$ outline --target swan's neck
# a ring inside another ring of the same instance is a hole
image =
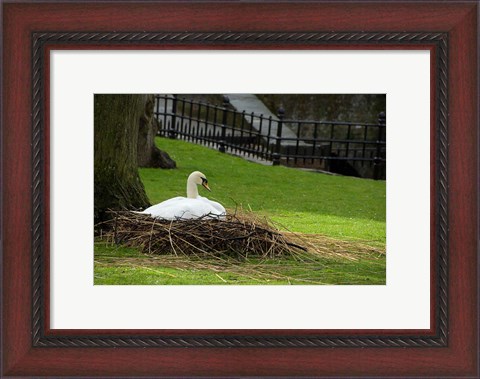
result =
[[[187,182],[187,198],[197,198],[199,195],[196,183],[190,178],[189,178]]]

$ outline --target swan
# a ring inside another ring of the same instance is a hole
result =
[[[155,218],[160,218],[168,220],[189,219],[201,218],[205,216],[209,218],[224,218],[226,214],[226,210],[220,203],[210,200],[205,197],[199,196],[197,185],[201,185],[209,191],[211,191],[208,185],[208,181],[205,175],[198,171],[190,173],[187,182],[187,197],[175,197],[164,201],[158,204],[152,206],[139,213],[148,214]]]

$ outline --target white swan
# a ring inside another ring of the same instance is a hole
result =
[[[187,197],[177,197],[169,199],[146,209],[139,213],[148,214],[155,218],[160,218],[169,220],[186,219],[191,219],[200,218],[205,216],[209,218],[224,218],[226,211],[224,207],[219,203],[198,195],[197,185],[201,185],[209,191],[211,191],[208,185],[208,181],[205,175],[198,171],[190,173],[187,182]]]

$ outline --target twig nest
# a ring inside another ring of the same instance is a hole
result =
[[[306,248],[294,243],[266,220],[251,215],[241,214],[232,214],[222,218],[213,218],[208,215],[200,219],[176,220],[166,220],[153,218],[147,215],[128,211],[112,211],[113,218],[110,222],[110,227],[106,237],[112,239],[115,243],[140,248],[144,253],[164,255],[169,254],[199,257],[214,257],[231,256],[238,259],[251,257],[272,258],[286,255],[290,255],[306,250]]]

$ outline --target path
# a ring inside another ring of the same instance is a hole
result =
[[[254,117],[252,122],[251,114],[252,112],[257,116],[262,116],[267,119],[271,116],[272,120],[270,132],[271,143],[274,143],[277,134],[278,122],[279,120],[277,116],[271,112],[261,100],[253,94],[225,94],[229,97],[230,103],[237,111],[241,112],[245,111],[245,119],[256,130],[265,133],[265,128],[266,120],[263,121],[263,128],[260,128],[260,118]],[[155,112],[166,115],[159,117],[159,121],[163,124],[168,125],[172,122],[172,116],[168,115],[173,112],[172,103],[173,95],[165,94],[170,100],[166,101],[162,99],[155,104]],[[218,125],[206,124],[203,120],[190,120],[192,132],[196,133],[217,135],[222,128]],[[232,148],[229,153],[253,162],[265,165],[272,165],[272,161],[267,160],[244,153],[236,152]],[[296,139],[296,133],[284,122],[282,130],[282,137]],[[282,140],[281,145],[287,149],[296,145],[295,141],[288,141]],[[230,129],[226,129],[226,135],[231,136],[236,134]],[[307,146],[301,140],[297,146]]]
[[[245,111],[246,115],[246,119],[249,123],[251,120],[249,114],[254,113],[257,115],[262,115],[266,118],[272,117],[273,122],[272,123],[270,137],[277,137],[278,117],[274,114],[273,114],[259,98],[253,94],[226,94],[230,100],[230,104],[239,112]],[[296,139],[296,133],[284,122],[282,130],[282,137]],[[252,126],[257,132],[260,128],[260,118],[254,118]],[[291,145],[296,144],[296,142],[282,140],[282,145]],[[303,146],[304,142],[300,142],[299,145]]]

